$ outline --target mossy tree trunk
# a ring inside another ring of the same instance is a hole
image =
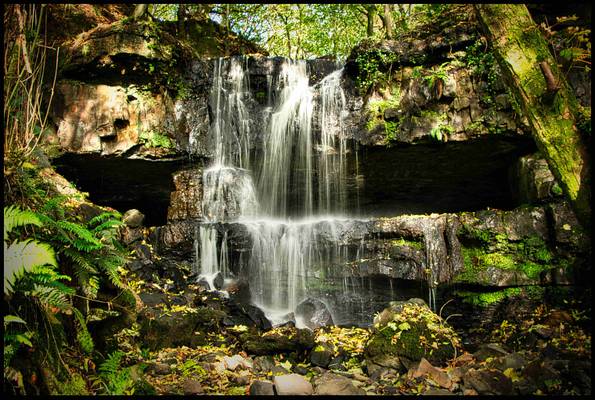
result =
[[[526,6],[521,4],[485,4],[476,6],[478,17],[487,38],[492,47],[502,72],[503,76],[522,112],[529,122],[536,144],[547,160],[551,170],[561,185],[583,227],[589,228],[591,215],[590,200],[590,164],[588,147],[577,128],[578,103],[571,89],[567,83],[537,26],[532,19]]]

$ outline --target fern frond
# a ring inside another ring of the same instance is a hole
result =
[[[98,259],[98,263],[99,267],[103,270],[113,284],[118,287],[124,287],[124,286],[121,280],[120,274],[118,271],[118,267],[123,265],[125,261],[122,257],[115,255],[110,255]]]
[[[105,212],[88,221],[87,226],[92,227],[97,224],[112,220],[115,220],[119,222],[122,222],[117,220],[122,219],[120,213],[116,212]]]
[[[109,377],[109,376],[117,373],[120,367],[121,358],[125,355],[122,351],[118,350],[109,355],[104,362],[98,367],[100,375],[105,377]]]
[[[59,218],[64,218],[64,209],[62,205],[67,199],[67,197],[62,195],[58,195],[58,196],[48,199],[42,207],[41,210],[42,213],[48,213],[53,211],[57,213]]]
[[[72,310],[75,316],[78,323],[77,326],[78,327],[76,336],[81,348],[85,354],[90,354],[93,352],[94,347],[94,343],[92,338],[87,328],[86,323],[84,317],[78,309],[74,308]]]
[[[102,243],[93,236],[92,232],[87,229],[81,225],[68,221],[57,221],[56,224],[59,228],[72,233],[83,241],[75,240],[73,241],[73,245],[81,250],[86,251],[90,251],[99,249],[103,247]],[[87,242],[86,244],[83,242]]]
[[[15,273],[19,271],[27,271],[34,267],[49,264],[58,267],[54,251],[50,245],[45,243],[41,243],[31,239],[23,241],[15,241],[9,246],[4,242],[4,292],[8,294],[8,285],[12,284]]]
[[[36,285],[31,293],[32,297],[37,297],[42,304],[49,305],[64,310],[71,309],[72,305],[67,295],[60,290],[55,288],[42,285]]]
[[[92,265],[86,254],[81,254],[76,250],[72,248],[66,248],[62,249],[62,254],[63,254],[72,261],[76,272],[77,269],[81,268],[86,271],[92,274],[97,274],[98,270]]]
[[[8,233],[12,231],[15,227],[27,225],[32,224],[30,225],[42,226],[42,223],[38,217],[34,212],[26,210],[20,210],[19,206],[12,205],[8,207],[4,207],[4,241],[8,240]]]
[[[120,221],[116,220],[109,220],[102,223],[93,229],[94,234],[103,234],[107,233],[112,235],[116,233],[116,229],[124,224]]]

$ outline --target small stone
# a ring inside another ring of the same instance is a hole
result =
[[[186,381],[183,385],[183,389],[184,395],[194,395],[203,394],[204,390],[199,382],[191,379]]]
[[[126,211],[122,217],[122,220],[124,224],[131,228],[135,228],[141,226],[143,222],[145,217],[139,210],[135,209],[131,209],[131,210]]]
[[[171,373],[171,368],[169,364],[163,363],[155,363],[154,365],[153,363],[152,371],[157,375],[166,375],[170,373]]]
[[[512,384],[511,380],[498,370],[480,370],[470,369],[463,378],[465,386],[474,388],[480,395],[504,395],[512,393]]]
[[[286,375],[275,376],[273,379],[276,391],[278,395],[309,395],[313,394],[313,390],[312,386],[303,376],[296,374],[290,374]]]
[[[323,368],[327,368],[332,359],[334,352],[331,346],[325,343],[322,343],[317,346],[311,353],[310,357],[310,361],[313,365],[322,367]]]
[[[480,347],[473,355],[476,360],[480,362],[484,361],[490,357],[494,357],[505,356],[509,354],[507,351],[502,348],[499,344],[495,343],[490,343],[479,346]]]
[[[245,373],[240,373],[239,375],[235,375],[232,377],[232,381],[241,386],[244,385],[248,385],[250,381],[250,376],[246,374],[247,371],[241,371]]]
[[[257,356],[254,360],[254,364],[253,362],[254,367],[257,371],[266,372],[264,373],[271,371],[271,369],[275,366],[274,359],[270,356]]]
[[[455,394],[445,389],[437,388],[429,388],[429,389],[422,393],[422,395],[438,396],[447,395],[453,395]]]
[[[254,381],[250,386],[249,390],[249,394],[258,396],[261,395],[275,395],[273,385],[271,382],[265,381]]]

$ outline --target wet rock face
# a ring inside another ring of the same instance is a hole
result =
[[[173,180],[175,188],[171,195],[170,205],[168,209],[168,221],[174,221],[192,219],[197,219],[202,217],[202,198],[203,194],[202,181],[202,170],[194,168],[188,170],[178,171],[173,176]]]

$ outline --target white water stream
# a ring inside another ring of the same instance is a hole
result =
[[[307,279],[309,268],[333,262],[347,262],[346,251],[342,247],[338,226],[344,223],[346,166],[346,142],[343,136],[343,119],[345,115],[345,96],[341,87],[342,68],[333,72],[315,86],[309,86],[306,61],[284,60],[278,76],[266,78],[269,85],[268,99],[275,99],[268,112],[268,122],[263,137],[263,153],[260,162],[250,159],[250,148],[253,137],[246,105],[250,95],[245,74],[246,65],[236,58],[217,60],[210,102],[215,111],[210,133],[213,152],[213,165],[203,171],[203,213],[206,223],[201,225],[196,236],[196,270],[211,283],[215,274],[221,272],[225,278],[229,277],[227,254],[227,233],[221,239],[213,223],[235,221],[245,226],[253,243],[248,262],[249,280],[253,303],[260,307],[273,322],[283,322],[302,300],[308,297]],[[321,129],[320,135],[313,135],[313,117],[319,118]],[[324,244],[320,243],[321,230],[326,234]],[[300,216],[293,220],[289,219],[290,214]]]

